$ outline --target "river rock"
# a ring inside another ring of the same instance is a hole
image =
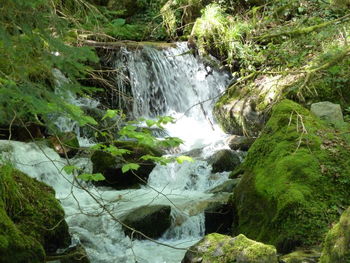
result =
[[[255,240],[274,245],[282,253],[288,253],[299,247],[319,244],[328,230],[330,222],[337,220],[339,216],[336,204],[341,207],[350,206],[350,193],[349,189],[350,173],[350,146],[344,137],[338,132],[322,122],[312,113],[298,104],[289,100],[283,100],[272,108],[272,114],[261,135],[253,144],[240,168],[243,173],[241,180],[234,190],[232,201],[235,210],[233,231],[237,234],[241,233]]]
[[[90,261],[87,255],[85,248],[80,244],[79,244],[75,246],[71,246],[66,249],[60,250],[59,249],[57,254],[50,255],[46,257],[46,262],[57,263],[58,259],[60,263],[90,263]]]
[[[141,232],[147,236],[151,238],[157,238],[161,237],[164,232],[171,226],[171,207],[164,205],[152,205],[148,206],[143,206],[135,209],[130,212],[126,215],[121,218],[121,221],[126,225],[136,230]],[[137,233],[132,233],[133,231],[123,226],[124,231],[128,235],[138,239],[143,239],[146,238]]]
[[[225,263],[277,263],[277,253],[275,247],[254,241],[249,239],[242,234],[235,237],[232,237],[214,233],[206,236],[200,241],[189,249],[186,253],[182,263],[212,263],[216,262]]]
[[[315,249],[298,249],[298,250],[286,255],[282,256],[280,259],[280,263],[318,263],[320,258],[321,254],[320,250],[317,248]]]
[[[233,135],[234,136],[230,136],[227,140],[227,142],[229,146],[232,150],[236,150],[247,151],[254,142],[255,140],[255,138],[243,136]]]
[[[338,104],[336,104],[326,101],[322,102],[314,103],[311,106],[311,112],[321,119],[333,124],[342,123],[344,122],[341,106]]]
[[[247,82],[244,82],[244,85],[237,85],[233,84],[228,90],[217,102],[214,108],[214,115],[220,125],[226,133],[238,135],[248,135],[251,137],[255,137],[259,135],[265,124],[269,110],[275,101],[278,101],[284,88],[289,85],[293,80],[294,76],[276,75],[260,75],[260,76]]]
[[[240,180],[239,178],[234,178],[236,179],[230,179],[215,187],[209,190],[208,192],[211,193],[215,194],[220,193],[226,192],[231,193],[233,192],[233,190],[237,184],[238,184]]]
[[[205,234],[216,233],[225,234],[229,234],[232,232],[231,227],[232,229],[233,219],[233,209],[232,205],[226,202],[225,203],[221,203],[217,202],[219,203],[212,203],[206,208],[204,212],[205,220]]]
[[[223,149],[218,151],[208,158],[208,163],[213,166],[212,172],[214,173],[234,170],[240,163],[240,159],[238,155],[233,151],[227,149]]]
[[[71,158],[73,157],[78,153],[80,145],[76,134],[73,132],[67,132],[65,133],[61,133],[61,134],[49,137],[49,142],[52,147],[60,156],[64,158],[66,157]]]
[[[0,139],[3,140],[7,140],[11,137],[11,140],[15,140],[25,142],[31,141],[34,139],[41,139],[45,137],[45,131],[46,127],[43,126],[35,123],[28,123],[24,125],[26,126],[20,125],[14,125],[4,124],[0,123]]]
[[[70,243],[70,236],[68,231],[68,227],[64,219],[64,212],[60,204],[55,198],[54,190],[50,187],[32,178],[8,165],[0,166],[0,262],[5,263],[44,262],[46,255],[54,252],[58,249],[67,247]]]
[[[110,186],[116,189],[138,188],[140,184],[146,184],[149,175],[155,166],[155,163],[151,161],[144,161],[140,162],[139,158],[144,155],[149,154],[156,156],[161,156],[162,152],[159,150],[144,146],[140,146],[135,142],[130,141],[126,142],[120,141],[115,143],[115,146],[119,148],[130,150],[132,154],[125,155],[123,160],[122,158],[103,151],[95,151],[91,157],[93,165],[93,173],[103,173],[105,180],[93,183],[98,186]],[[132,163],[139,163],[140,167],[136,172],[129,171],[125,173],[122,172],[122,167],[125,163],[125,161]]]
[[[342,215],[339,221],[328,233],[325,240],[323,247],[322,255],[319,263],[344,263],[350,262],[350,206]]]

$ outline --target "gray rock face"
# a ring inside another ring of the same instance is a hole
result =
[[[215,262],[226,263],[230,263],[234,262],[239,263],[278,263],[276,248],[273,246],[254,241],[247,238],[241,234],[239,236],[233,237],[217,234],[211,234],[206,236],[200,241],[189,249],[181,263],[211,263]]]
[[[171,215],[170,217],[171,210],[171,206],[159,205],[153,205],[151,206],[143,206],[136,209],[132,211],[128,214],[121,218],[121,221],[128,226],[136,230],[141,232],[147,236],[153,238],[159,238],[171,225]],[[123,227],[125,233],[128,235],[138,239],[145,239],[142,235],[136,233],[132,234],[133,230]]]
[[[343,116],[341,108],[339,104],[334,104],[330,102],[326,101],[322,102],[320,102],[312,104],[311,107],[311,112],[321,119],[333,124],[344,122]]]
[[[212,171],[214,173],[234,170],[240,163],[240,160],[238,154],[233,151],[226,149],[222,149],[224,150],[220,150],[215,153],[207,160],[209,164],[211,164],[213,168]]]

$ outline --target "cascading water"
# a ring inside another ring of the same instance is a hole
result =
[[[176,123],[166,126],[169,135],[182,138],[187,143],[181,148],[182,152],[201,147],[201,156],[203,160],[216,150],[225,147],[223,140],[225,136],[213,121],[211,111],[214,102],[211,98],[217,97],[225,88],[228,78],[226,74],[207,68],[199,60],[189,53],[185,44],[180,44],[175,48],[157,49],[149,47],[132,50],[122,47],[117,56],[116,67],[123,67],[123,71],[127,71],[129,76],[128,84],[134,97],[133,116],[155,117],[157,115],[171,115],[177,119]],[[21,170],[29,175],[47,183],[55,188],[57,197],[66,211],[66,219],[72,234],[85,248],[92,263],[126,262],[153,263],[179,263],[184,256],[185,250],[171,248],[148,241],[131,240],[123,232],[121,226],[106,213],[101,208],[89,194],[74,183],[71,176],[62,171],[67,162],[51,149],[44,145],[28,143],[0,141],[0,149],[3,153],[3,159],[8,159]],[[206,161],[200,160],[191,163],[186,162],[181,165],[173,163],[166,166],[156,166],[150,175],[148,184],[140,189],[115,190],[108,188],[97,188],[87,184],[91,194],[105,205],[115,216],[119,217],[138,207],[153,204],[171,205],[174,224],[158,241],[178,248],[187,248],[201,238],[205,233],[204,225],[203,204],[213,197],[207,190],[227,180],[227,173],[212,175],[210,166]],[[89,160],[82,158],[71,161],[88,171],[92,168]],[[125,81],[117,81],[117,89],[126,93]]]

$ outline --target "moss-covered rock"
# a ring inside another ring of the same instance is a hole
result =
[[[266,117],[266,110],[270,108],[271,103],[279,99],[285,86],[292,81],[292,77],[279,75],[273,76],[266,76],[262,75],[254,79],[248,79],[246,84],[243,86],[236,86],[232,85],[224,95],[219,99],[214,108],[214,115],[225,132],[237,135],[247,135],[255,137],[263,129]]]
[[[285,255],[280,258],[280,263],[318,263],[321,255],[319,248],[313,248],[315,249],[299,250],[295,251],[289,254]]]
[[[236,237],[227,236],[214,233],[216,234],[210,234],[206,236],[200,241],[188,250],[182,262],[183,263],[193,263],[197,262],[206,263],[229,263],[233,262],[240,263],[277,263],[277,258],[276,249],[272,246],[261,243],[248,239],[242,234]]]
[[[324,244],[321,258],[319,263],[345,263],[350,262],[350,208],[348,208],[342,215],[339,221],[328,233],[325,240]]]
[[[330,226],[339,216],[337,208],[350,205],[350,147],[337,131],[327,126],[307,110],[298,104],[288,100],[284,100],[273,108],[273,113],[262,133],[249,150],[246,159],[240,168],[244,173],[240,182],[234,192],[233,203],[236,210],[236,223],[234,227],[236,233],[242,233],[253,239],[275,245],[281,252],[287,252],[299,245],[311,245],[320,242]]]
[[[54,196],[54,192],[52,188],[31,178],[8,165],[4,165],[0,167],[0,248],[1,262],[5,263],[40,262],[44,262],[46,253],[50,253],[54,251],[58,248],[66,247],[70,242],[70,237],[68,231],[68,227],[64,219],[64,211]]]

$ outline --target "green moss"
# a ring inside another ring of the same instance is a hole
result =
[[[342,215],[338,224],[335,225],[328,233],[325,240],[321,258],[319,263],[346,263],[350,262],[350,252],[349,248],[350,242],[350,208],[348,208]]]
[[[220,263],[242,262],[257,263],[277,263],[277,256],[275,247],[251,240],[243,235],[239,235],[236,237],[232,237],[214,233],[206,236],[194,246],[189,249],[185,256],[184,262]]]
[[[326,126],[298,104],[288,100],[284,100],[274,107],[272,115],[261,136],[251,147],[245,161],[240,169],[245,171],[240,184],[236,187],[233,201],[237,211],[237,217],[238,223],[235,228],[235,232],[245,234],[250,238],[276,245],[282,251],[288,251],[298,245],[310,245],[318,243],[326,231],[328,226],[338,218],[337,207],[350,204],[350,158],[349,145],[330,128]]]
[[[8,165],[0,166],[0,246],[1,262],[9,262],[13,263],[18,262],[43,262],[45,257],[45,252],[50,252],[60,247],[66,247],[69,243],[69,239],[68,228],[64,220],[64,212],[60,205],[54,197],[54,193],[52,189],[46,185],[31,178]]]

